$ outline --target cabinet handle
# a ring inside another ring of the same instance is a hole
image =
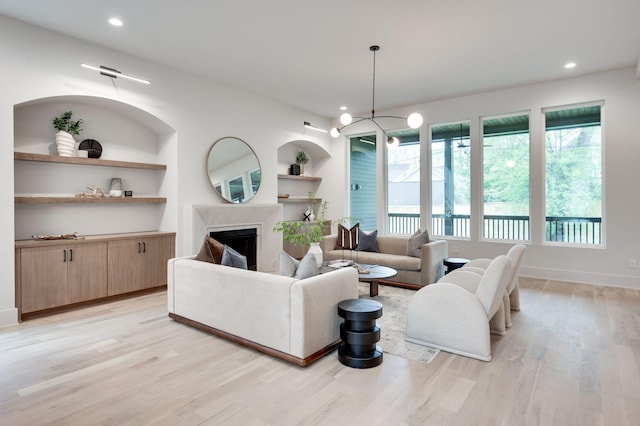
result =
[[[146,242],[143,242],[142,245],[143,249],[143,253],[146,253]]]
[[[69,251],[69,262],[73,261],[73,251],[71,248]]]
[[[138,244],[138,253],[141,253],[141,244],[140,242],[136,243]]]
[[[63,251],[63,263],[67,261],[67,251],[65,248]]]

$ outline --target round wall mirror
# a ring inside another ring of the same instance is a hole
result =
[[[214,142],[209,151],[207,158],[207,174],[210,182],[215,191],[225,200],[232,203],[242,203],[251,199],[258,191],[261,180],[261,168],[256,154],[248,144],[242,140],[234,137],[224,137]]]

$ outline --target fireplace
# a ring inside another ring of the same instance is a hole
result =
[[[253,270],[257,270],[257,228],[247,228],[245,229],[237,229],[222,231],[211,231],[210,236],[221,243],[226,245],[232,248],[242,255],[246,256],[248,269]]]
[[[279,268],[279,253],[282,249],[282,234],[272,231],[275,223],[282,220],[282,204],[220,204],[216,205],[186,205],[184,220],[184,253],[198,253],[205,235],[213,235],[212,232],[218,232],[253,228],[257,231],[256,246],[256,262],[258,271],[267,272],[277,272]]]

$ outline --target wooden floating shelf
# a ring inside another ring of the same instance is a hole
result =
[[[319,182],[323,180],[321,177],[306,176],[298,175],[294,175],[278,174],[278,178],[281,179],[298,180],[311,181],[315,181]]]
[[[283,203],[318,203],[322,201],[322,199],[318,198],[314,198],[292,197],[284,197],[280,198],[279,196],[278,201],[278,202]]]
[[[18,196],[14,198],[16,204],[51,204],[58,203],[81,204],[120,204],[143,203],[166,203],[166,197],[99,197],[64,197],[60,196],[56,197],[38,196]]]
[[[159,170],[166,170],[167,166],[160,164],[144,163],[121,161],[107,160],[90,158],[74,157],[66,157],[32,153],[14,152],[14,160],[41,162],[97,166],[108,167],[131,168],[136,169]]]

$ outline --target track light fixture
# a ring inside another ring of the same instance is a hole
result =
[[[116,78],[120,77],[131,80],[136,81],[140,83],[146,84],[150,84],[150,81],[143,79],[127,75],[115,69],[100,65],[99,67],[82,63],[81,66],[85,68],[97,71],[101,74],[112,78]]]
[[[328,131],[326,130],[315,126],[306,121],[304,121],[303,124],[305,128],[307,128],[320,132],[324,133],[328,133]]]
[[[391,145],[396,145],[399,143],[398,139],[389,135],[375,119],[376,118],[394,118],[406,120],[409,127],[413,129],[419,128],[423,122],[423,118],[420,113],[414,112],[407,117],[391,116],[375,116],[375,74],[376,70],[375,61],[376,52],[380,50],[380,46],[376,45],[372,45],[369,49],[373,54],[373,73],[372,96],[372,105],[371,116],[369,117],[353,117],[348,113],[343,113],[340,117],[340,121],[343,126],[339,128],[333,128],[329,131],[332,137],[337,138],[341,133],[343,129],[353,124],[355,124],[365,120],[369,120],[375,124],[383,133],[387,139],[387,142]],[[357,121],[352,121],[355,118]]]

